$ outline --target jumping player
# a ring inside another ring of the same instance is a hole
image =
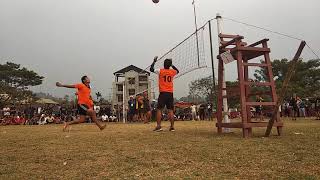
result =
[[[158,57],[156,56],[150,68],[150,71],[153,72],[157,73],[159,76],[159,91],[160,93],[158,98],[157,115],[157,127],[153,130],[158,132],[162,130],[161,125],[162,111],[165,106],[168,110],[168,116],[171,123],[171,127],[170,127],[169,131],[175,131],[174,126],[174,116],[173,112],[174,108],[173,101],[174,101],[173,96],[173,82],[174,76],[178,74],[179,70],[173,65],[172,64],[172,59],[165,59],[164,64],[164,69],[154,69],[154,66],[157,61]]]
[[[80,116],[80,119],[69,122],[64,122],[64,126],[63,131],[67,130],[66,129],[69,125],[82,123],[86,120],[86,116],[90,116],[91,118],[100,129],[101,130],[103,130],[106,126],[107,125],[103,125],[97,120],[96,113],[93,108],[94,105],[91,97],[90,80],[87,76],[83,76],[81,79],[82,83],[77,84],[73,85],[64,85],[58,82],[56,84],[57,87],[74,88],[78,89],[77,96],[78,94],[78,112]]]

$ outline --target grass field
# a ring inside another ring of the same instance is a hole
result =
[[[254,129],[254,138],[242,139],[240,130],[236,130],[232,133],[218,136],[213,122],[176,122],[176,132],[167,132],[169,123],[164,123],[165,131],[160,133],[151,132],[155,124],[114,124],[110,123],[104,131],[100,132],[96,126],[89,124],[76,125],[72,127],[70,132],[62,133],[62,125],[28,126],[0,126],[0,179],[136,179],[264,179],[320,179],[320,121],[310,120],[299,120],[295,122],[286,119],[283,137],[273,136],[269,138],[262,138],[265,129]]]

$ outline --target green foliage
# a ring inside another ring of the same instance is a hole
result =
[[[208,102],[213,102],[215,108],[216,106],[217,97],[215,92],[214,90],[213,81],[213,80],[212,76],[208,76],[191,82],[189,85],[189,96],[183,99],[189,99],[188,103],[192,98],[194,102],[198,102],[200,100]],[[231,108],[235,108],[239,107],[239,95],[231,95],[233,96],[228,98],[228,103],[230,107]],[[233,87],[237,88],[238,86],[238,82],[234,81],[227,81],[226,84],[227,85],[227,89],[232,89]],[[235,90],[238,92],[240,91]]]
[[[178,100],[180,101],[192,103],[198,103],[205,102],[205,99],[197,95],[195,96],[193,96],[189,94],[189,95],[185,97],[182,97]]]
[[[226,81],[227,92],[228,100],[228,104],[229,108],[240,108],[240,96],[239,85],[238,81]]]
[[[294,74],[290,82],[286,96],[288,97],[295,93],[299,96],[306,97],[313,97],[320,96],[319,90],[320,86],[320,60],[316,59],[315,60],[303,61],[301,59],[298,64]],[[289,65],[289,61],[286,59],[279,60],[273,60],[272,65],[273,74],[276,79],[275,81],[277,90],[281,90],[280,89],[287,73]],[[256,71],[254,75],[257,81],[269,81],[265,75],[267,69],[261,69]]]
[[[99,92],[94,93],[96,94],[97,100],[98,101],[100,101],[102,97],[102,94]]]
[[[189,96],[194,97],[195,97],[198,99],[204,98],[207,101],[211,101],[215,98],[213,84],[213,77],[211,76],[207,76],[209,77],[206,77],[193,81],[189,84]]]
[[[15,102],[19,102],[28,100],[33,97],[32,93],[29,89],[29,87],[34,86],[41,85],[44,77],[40,76],[35,72],[22,67],[18,64],[12,63],[13,62],[8,62],[4,64],[0,64],[0,94],[2,94],[0,97],[0,101],[1,105],[2,105]]]

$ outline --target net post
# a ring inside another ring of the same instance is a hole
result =
[[[216,96],[216,84],[215,77],[214,62],[213,47],[212,42],[213,44],[212,39],[212,33],[211,20],[208,21],[209,27],[209,31],[210,45],[211,59],[212,67],[213,83],[213,90],[212,94]],[[215,99],[212,99],[214,105],[215,104],[216,104],[216,108],[217,108],[217,104],[215,103],[218,103],[213,100]]]

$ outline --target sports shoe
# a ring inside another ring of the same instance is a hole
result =
[[[106,128],[106,124],[105,124],[101,126],[100,129],[101,131],[105,129]]]
[[[157,132],[159,132],[163,131],[161,127],[162,126],[158,126],[152,131]]]
[[[174,132],[175,132],[175,131],[174,127],[170,127],[169,130],[169,131]]]

